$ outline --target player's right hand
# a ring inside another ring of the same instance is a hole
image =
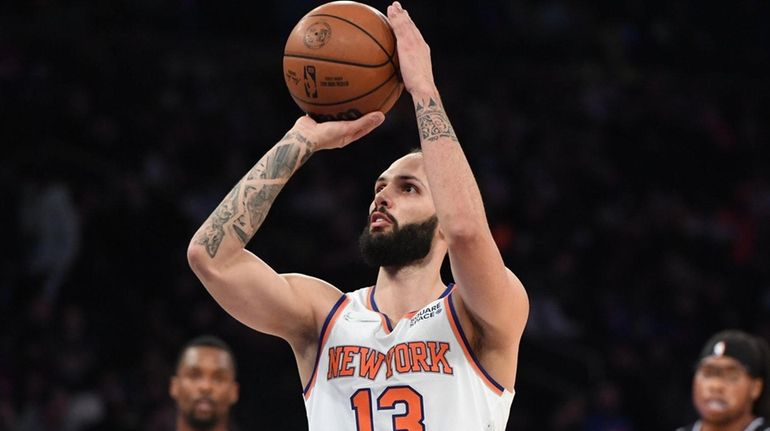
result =
[[[313,151],[328,149],[342,148],[368,134],[382,123],[385,117],[382,112],[376,111],[367,114],[355,120],[335,121],[331,121],[320,123],[317,122],[307,115],[301,117],[296,121],[292,131],[300,133],[313,143]]]

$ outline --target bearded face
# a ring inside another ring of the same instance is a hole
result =
[[[379,208],[377,211],[388,216],[392,224],[392,228],[388,231],[371,230],[368,223],[359,237],[359,246],[365,262],[374,267],[403,267],[425,258],[430,251],[432,243],[438,222],[437,216],[434,215],[421,222],[399,225],[398,221],[384,208]]]
[[[181,413],[184,415],[185,420],[191,428],[196,430],[205,431],[212,429],[216,425],[218,424],[221,419],[215,413],[208,415],[200,415],[196,410],[192,409]]]
[[[179,417],[187,423],[191,429],[203,431],[212,429],[228,420],[230,407],[238,400],[238,385],[235,379],[235,372],[232,360],[226,351],[214,347],[204,346],[194,346],[186,350],[171,381],[170,394],[176,402]]]

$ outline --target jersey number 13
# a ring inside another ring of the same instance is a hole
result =
[[[404,413],[392,415],[393,431],[425,431],[422,395],[409,386],[390,386],[385,389],[376,400],[376,407],[378,411],[394,410],[399,403],[405,406]],[[372,394],[370,389],[364,388],[356,391],[351,397],[351,407],[354,411],[358,431],[374,431]]]

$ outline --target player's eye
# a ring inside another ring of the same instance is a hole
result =
[[[403,187],[404,192],[413,193],[417,192],[417,188],[414,185],[410,184],[405,184]]]

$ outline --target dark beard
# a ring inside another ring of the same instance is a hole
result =
[[[199,418],[194,416],[194,412],[190,412],[185,415],[185,420],[191,428],[200,431],[206,431],[212,429],[219,422],[219,418],[215,415],[207,418]]]
[[[393,223],[392,231],[388,233],[376,232],[370,232],[368,223],[359,238],[359,246],[365,262],[369,265],[375,267],[403,267],[422,259],[426,257],[430,251],[438,221],[437,216],[435,214],[423,222],[406,224],[400,227],[394,217],[389,217]],[[385,213],[390,216],[386,211],[378,210]]]

